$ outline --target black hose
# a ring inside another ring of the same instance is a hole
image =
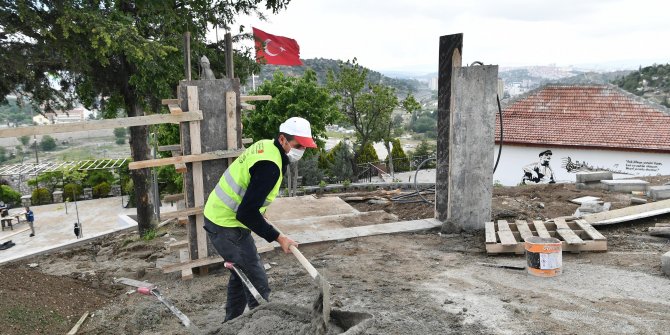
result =
[[[499,112],[500,130],[500,139],[498,157],[497,157],[493,172],[494,173],[496,172],[500,158],[503,145],[503,119],[501,107],[499,97],[500,96],[496,95],[497,103]]]

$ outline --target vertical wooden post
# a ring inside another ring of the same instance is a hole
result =
[[[226,74],[227,78],[232,79],[234,78],[234,65],[232,40],[232,36],[230,32],[226,32],[224,40],[225,44],[225,54],[226,70]]]
[[[238,126],[236,108],[237,105],[236,92],[232,91],[226,91],[226,116],[227,120],[226,124],[227,130],[226,134],[227,140],[227,149],[238,149]],[[229,164],[233,164],[234,158],[229,158],[228,160]]]
[[[204,196],[203,175],[202,162],[193,162],[192,167],[193,171],[192,175],[193,181],[193,200],[196,207],[204,206]],[[207,241],[207,236],[204,227],[204,218],[203,214],[196,214],[196,225],[195,229],[197,238],[197,258],[205,258],[208,256]],[[189,123],[190,137],[190,142],[191,154],[198,154],[202,153],[201,145],[200,126],[200,121],[192,121]],[[194,111],[199,110],[198,86],[187,86],[187,91],[188,111]],[[207,267],[202,267],[200,274],[207,274]]]
[[[185,75],[185,79],[190,81],[191,79],[191,65],[190,44],[190,31],[189,33],[188,31],[184,33],[184,63]]]
[[[439,62],[438,85],[438,125],[436,181],[435,212],[435,217],[439,220],[445,222],[448,218],[449,188],[449,178],[450,152],[449,148],[450,140],[450,131],[453,106],[452,86],[453,80],[452,76],[454,67],[459,67],[463,64],[461,59],[463,43],[463,33],[457,34],[441,36],[439,42]]]

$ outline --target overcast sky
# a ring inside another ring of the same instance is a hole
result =
[[[291,0],[287,9],[263,22],[250,18],[241,18],[238,24],[244,24],[250,33],[252,25],[271,34],[294,38],[300,45],[302,58],[328,58],[345,60],[357,57],[361,64],[375,70],[388,70],[429,73],[437,71],[439,36],[456,33],[464,33],[463,62],[467,64],[476,61],[503,66],[542,65],[555,64],[561,66],[599,65],[604,68],[634,67],[670,62],[670,0],[515,0],[511,1],[481,0],[454,1],[442,0]]]

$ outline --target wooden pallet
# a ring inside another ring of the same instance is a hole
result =
[[[529,222],[522,220],[516,220],[514,223],[499,219],[497,223],[491,222],[486,222],[485,226],[486,238],[486,250],[488,254],[509,253],[522,254],[525,252],[524,243],[525,239],[532,236],[549,237],[553,237],[562,241],[562,250],[577,253],[583,251],[607,251],[607,242],[606,238],[587,222],[583,220],[566,221],[566,218],[557,218],[546,222],[540,221]]]

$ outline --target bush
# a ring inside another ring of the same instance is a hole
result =
[[[55,139],[48,135],[46,135],[41,139],[40,144],[40,148],[44,151],[51,151],[55,149],[57,145]]]
[[[84,184],[88,187],[93,187],[105,182],[108,184],[112,184],[115,178],[112,172],[108,170],[91,170],[86,177]]]
[[[121,145],[125,144],[125,138],[117,138],[115,141],[115,142],[117,145]]]
[[[64,197],[66,199],[74,200],[78,200],[81,196],[83,193],[83,187],[78,184],[70,183],[65,185],[63,189]]]
[[[105,197],[110,193],[111,189],[111,188],[110,184],[106,182],[103,182],[93,187],[93,194],[94,198],[100,198]]]
[[[36,188],[32,193],[32,205],[39,205],[48,204],[52,202],[51,194],[48,189],[44,188]]]
[[[318,161],[319,157],[315,155],[310,157],[306,157],[302,159],[298,162],[300,176],[302,176],[302,185],[307,186],[317,185],[324,177],[324,173],[318,166]]]
[[[10,186],[6,185],[0,185],[0,200],[7,204],[15,204],[20,202],[21,194],[18,192],[12,189]]]

